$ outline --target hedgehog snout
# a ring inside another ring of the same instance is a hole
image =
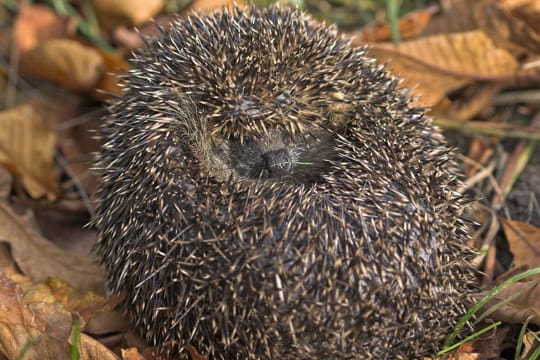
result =
[[[263,176],[264,175],[271,177],[277,177],[289,174],[292,168],[293,160],[291,156],[290,157],[290,152],[285,149],[279,149],[275,150],[269,151],[261,155],[262,167]]]

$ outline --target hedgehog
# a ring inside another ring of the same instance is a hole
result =
[[[133,54],[133,68],[120,76],[123,93],[110,104],[98,134],[102,144],[95,164],[101,180],[96,193],[97,257],[106,270],[108,292],[125,296],[123,308],[136,329],[151,343],[187,359],[190,346],[209,359],[411,359],[433,354],[471,303],[475,288],[475,272],[469,261],[474,252],[467,246],[470,225],[463,212],[469,202],[458,190],[460,177],[454,154],[423,109],[413,105],[408,92],[399,88],[399,79],[366,55],[365,48],[356,48],[333,27],[316,21],[300,11],[278,5],[263,9],[244,7],[178,19]]]

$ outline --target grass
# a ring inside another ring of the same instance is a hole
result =
[[[466,342],[479,336],[497,326],[500,322],[489,326],[476,332],[467,338],[459,342],[455,343],[455,339],[462,329],[478,312],[481,309],[500,292],[510,286],[524,279],[540,274],[540,267],[538,267],[516,275],[500,284],[491,290],[468,311],[457,323],[453,332],[448,337],[445,342],[442,350],[438,354],[443,354],[457,347]],[[540,356],[540,350],[536,349],[539,353],[536,357]],[[520,341],[523,341],[523,336]]]

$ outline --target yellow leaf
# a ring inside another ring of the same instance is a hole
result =
[[[414,94],[422,97],[418,100],[424,105],[434,105],[443,99],[448,93],[476,80],[505,81],[511,80],[517,73],[519,65],[512,55],[502,48],[497,48],[489,38],[481,31],[472,31],[464,33],[436,35],[405,42],[398,46],[391,44],[373,44],[368,53],[382,62],[389,62],[389,68],[395,73],[405,78],[403,87],[415,88]]]
[[[39,114],[29,105],[24,105],[7,111],[0,112],[0,163],[10,169],[12,173],[22,178],[25,187],[32,197],[39,198],[46,195],[50,200],[57,199],[59,188],[52,171],[52,165],[56,143],[56,137],[54,133],[46,128]]]

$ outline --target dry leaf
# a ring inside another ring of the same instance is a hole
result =
[[[30,349],[24,354],[24,359],[70,359],[69,353],[71,346],[71,336],[73,320],[73,314],[66,310],[52,295],[49,288],[41,284],[34,284],[29,279],[17,274],[11,274],[8,279],[5,274],[0,273],[0,304],[4,305],[0,309],[0,352],[5,354],[10,358],[15,358],[11,354],[19,355],[25,351],[21,348],[28,344]],[[108,360],[119,359],[113,353],[102,344],[84,334],[80,334],[79,352],[81,360],[101,359]]]
[[[122,358],[124,360],[145,360],[143,356],[138,352],[137,348],[133,347],[128,349],[123,349],[121,350]]]
[[[97,83],[103,73],[103,60],[99,52],[91,47],[85,46],[76,41],[67,39],[56,39],[47,41],[40,45],[28,51],[21,54],[21,71],[26,74],[40,77],[52,81],[72,90],[91,90]]]
[[[130,67],[128,63],[120,57],[102,52],[101,53],[104,63],[104,70],[103,75],[98,82],[92,92],[92,95],[103,100],[109,99],[111,98],[110,94],[116,95],[120,95],[121,91],[121,88],[119,84],[119,79],[114,75],[121,73]]]
[[[45,195],[51,200],[57,198],[59,191],[59,187],[52,172],[52,165],[54,157],[56,135],[45,127],[40,116],[31,105],[24,105],[7,111],[0,112],[0,163],[7,167],[14,174],[21,177],[26,188],[32,197],[39,198]]]
[[[498,5],[502,8],[506,10],[511,11],[516,17],[521,19],[529,25],[538,33],[540,33],[540,3],[536,0],[499,0]]]
[[[503,49],[496,48],[490,39],[481,31],[473,31],[465,33],[444,35],[437,35],[406,42],[398,46],[391,44],[376,44],[369,50],[369,54],[382,62],[390,61],[389,68],[406,79],[402,86],[412,88],[416,87],[413,94],[422,96],[419,100],[423,105],[433,105],[440,101],[450,92],[457,89],[474,80],[497,81],[508,81],[516,76],[519,65],[515,59]]]
[[[516,268],[526,264],[529,268],[540,267],[540,229],[530,224],[524,222],[501,219],[504,231],[510,247],[510,249],[514,256],[514,264]]]
[[[208,13],[215,10],[220,10],[224,8],[232,8],[233,6],[237,6],[242,7],[243,3],[242,1],[226,0],[194,0],[190,5],[183,9],[180,13],[183,17],[184,16],[188,15],[194,11],[198,13]]]
[[[533,359],[538,357],[533,357],[534,352],[540,345],[540,341],[538,340],[540,337],[540,331],[533,332],[529,331],[523,336],[523,347],[522,352],[520,358],[522,360],[528,360]]]
[[[119,360],[119,358],[110,350],[98,341],[83,333],[80,339],[81,340],[79,349],[80,355],[80,360]]]
[[[148,21],[162,10],[165,4],[165,0],[145,0],[144,5],[138,0],[92,0],[91,2],[94,8],[102,26],[106,29],[111,30],[122,25],[128,26],[139,25]]]
[[[17,215],[3,197],[0,201],[0,241],[8,242],[11,246],[13,257],[19,267],[24,273],[35,281],[42,281],[50,277],[59,277],[66,281],[80,292],[92,291],[102,294],[104,287],[104,279],[100,269],[91,258],[74,255],[61,249],[41,236],[33,227],[33,223],[28,215]],[[1,177],[5,177],[5,171],[0,168],[0,173],[4,172]]]
[[[540,51],[540,7],[537,0],[517,1],[501,0],[484,8],[484,16],[479,18],[480,22],[480,26],[499,46],[503,46],[518,54],[526,52],[537,55]]]
[[[49,278],[46,283],[55,299],[61,303],[68,311],[78,313],[85,322],[94,317],[98,312],[111,311],[119,304],[121,303],[122,299],[120,296],[104,297],[91,292],[88,292],[82,295],[75,291],[71,285],[61,279],[55,278]]]
[[[461,32],[481,29],[491,38],[498,47],[503,47],[516,54],[527,52],[536,53],[540,52],[539,16],[538,1],[534,0],[517,1],[513,0],[478,0],[474,1],[463,0],[459,1],[453,1],[451,7],[438,16],[433,17],[431,22],[427,25],[422,34],[424,36],[436,34]]]
[[[30,5],[26,2],[21,2],[18,10],[18,14],[13,27],[13,40],[17,43],[18,49],[22,52],[32,49],[48,40],[56,38],[62,38],[67,36],[67,32],[65,22],[53,11],[49,7],[42,5]]]
[[[429,22],[433,13],[432,9],[423,9],[409,13],[399,19],[398,24],[400,36],[402,40],[417,36]],[[387,22],[378,21],[371,25],[366,26],[359,30],[345,33],[351,37],[355,37],[358,42],[375,42],[390,41],[392,40],[391,27]]]
[[[488,316],[492,319],[509,323],[524,323],[528,318],[532,324],[540,325],[540,283],[538,283],[538,276],[529,278],[525,281],[519,282],[511,285],[503,290],[483,308],[487,310],[493,307],[497,308]],[[502,305],[499,303],[520,292],[520,294],[507,303]]]
[[[459,98],[453,100],[444,111],[444,116],[457,121],[466,121],[471,119],[481,111],[489,107],[492,102],[494,97],[500,92],[503,87],[503,83],[478,82],[470,85],[460,94]]]
[[[72,323],[72,315],[66,311],[58,304],[51,302],[46,302],[41,299],[24,298],[22,291],[16,283],[6,277],[4,273],[0,273],[0,321],[0,353],[11,359],[19,358],[22,352],[25,359],[69,359],[69,345],[68,340],[70,336]]]

